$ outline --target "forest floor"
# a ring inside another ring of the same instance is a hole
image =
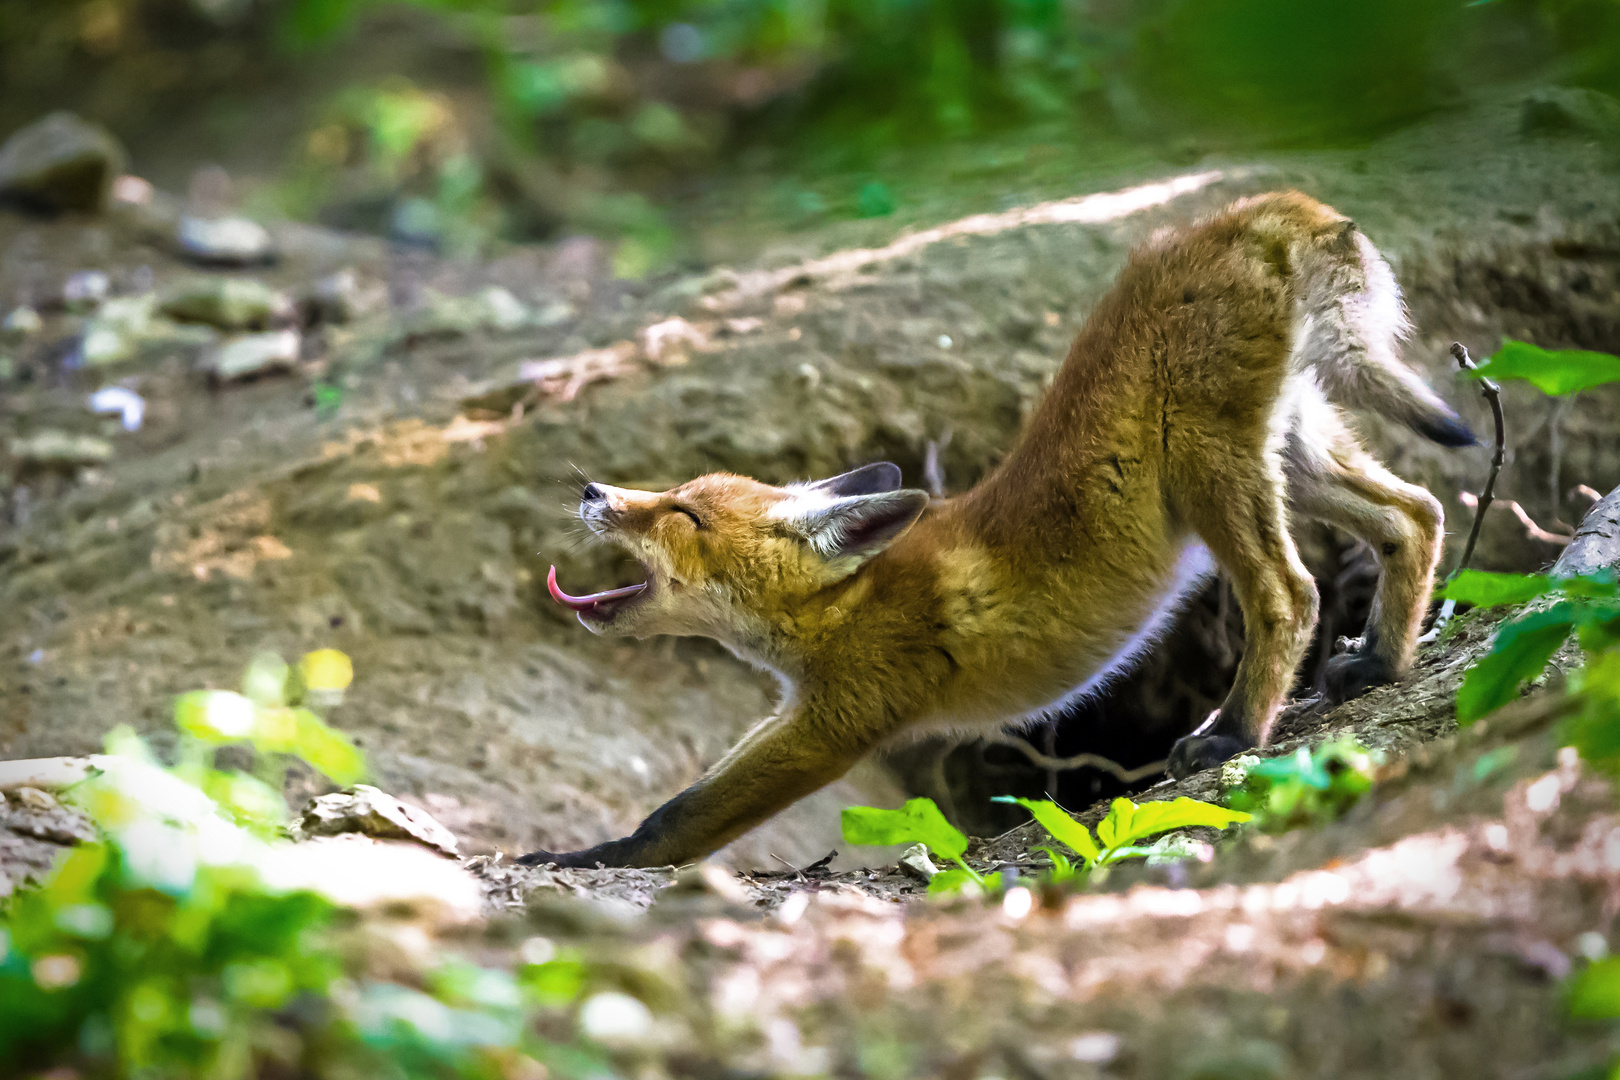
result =
[[[1386,756],[1385,781],[1346,818],[1317,830],[1223,840],[1207,865],[1120,871],[1087,894],[913,903],[921,888],[882,865],[893,853],[844,850],[832,870],[805,870],[835,848],[842,806],[898,799],[896,781],[873,768],[800,803],[721,854],[737,875],[514,870],[508,858],[536,846],[560,851],[619,835],[697,775],[772,705],[769,683],[702,641],[608,642],[590,636],[544,599],[548,563],[574,591],[617,584],[627,567],[581,540],[571,514],[579,477],[657,488],[717,467],[784,482],[886,457],[917,478],[934,443],[949,490],[966,489],[1004,450],[1133,242],[1248,193],[1296,186],[1352,215],[1396,265],[1418,326],[1407,356],[1482,430],[1483,408],[1448,372],[1451,340],[1488,355],[1502,336],[1620,352],[1620,156],[1608,136],[1527,127],[1523,98],[1512,95],[1477,103],[1359,148],[1141,168],[1053,200],[915,228],[856,248],[799,241],[730,267],[645,282],[614,281],[603,248],[587,238],[458,264],[304,226],[275,226],[278,262],[225,276],[261,280],[303,302],[300,353],[290,370],[235,382],[198,372],[224,341],[154,319],[138,330],[66,303],[70,274],[104,271],[115,298],[145,302],[208,273],[174,254],[160,204],[53,222],[0,213],[0,301],[39,308],[45,326],[8,350],[0,396],[0,444],[12,449],[0,558],[0,755],[86,754],[120,722],[163,742],[174,693],[234,683],[253,651],[340,647],[358,670],[348,702],[329,718],[365,748],[378,785],[426,808],[459,836],[500,915],[457,944],[489,957],[536,933],[576,949],[653,1006],[654,1019],[613,1048],[628,1072],[709,1075],[1288,1077],[1572,1076],[1620,1050],[1609,1029],[1565,1022],[1557,983],[1579,959],[1606,950],[1620,897],[1620,834],[1613,790],[1558,748],[1553,698],[1534,695],[1504,718],[1457,735],[1450,701],[1489,627],[1471,621],[1425,652],[1413,681],[1286,725],[1278,749],[1351,732]],[[1620,484],[1620,403],[1600,390],[1564,406],[1510,387],[1513,458],[1499,491],[1552,531],[1581,512],[1564,488]],[[1396,471],[1435,490],[1455,524],[1489,451],[1448,452],[1371,423],[1368,440]],[[1558,553],[1504,506],[1488,517],[1480,563],[1529,570]],[[146,415],[133,433],[85,409],[87,393],[114,384],[141,395]],[[98,317],[135,340],[126,360],[87,366],[74,346]],[[54,431],[106,446],[73,465],[28,457],[29,441]],[[1029,825],[969,853],[984,868],[1029,862]],[[352,317],[315,319],[320,280],[353,270]],[[1145,796],[1218,793],[1211,773]]]

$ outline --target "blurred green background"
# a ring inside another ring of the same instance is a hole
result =
[[[1612,91],[1620,88],[1620,0],[966,0],[225,0],[10,0],[0,5],[0,133],[63,105],[107,124],[131,146],[139,171],[176,190],[202,159],[249,178],[257,208],[460,251],[584,230],[620,241],[618,269],[631,276],[674,262],[710,262],[760,227],[787,231],[835,218],[881,217],[927,204],[941,187],[965,182],[1004,189],[1039,175],[1256,148],[1353,142],[1494,84],[1539,77]],[[709,227],[712,251],[692,239]]]

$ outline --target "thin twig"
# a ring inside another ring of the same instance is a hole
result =
[[[1495,427],[1495,447],[1488,476],[1478,500],[1470,533],[1461,558],[1454,573],[1466,568],[1475,548],[1485,513],[1494,498],[1494,486],[1505,459],[1505,427],[1499,385],[1489,378],[1480,378],[1482,394],[1491,406]],[[1462,369],[1469,372],[1478,370],[1461,342],[1453,342],[1450,351]]]
[[[1020,750],[1033,764],[1051,771],[1056,771],[1084,767],[1091,767],[1110,774],[1123,783],[1129,784],[1163,772],[1167,763],[1163,760],[1154,762],[1132,769],[1127,769],[1110,759],[1095,754],[1083,753],[1063,758],[1052,757],[1037,750],[1027,742],[1011,736],[999,735],[984,736],[983,741]]]
[[[1505,459],[1505,428],[1499,385],[1489,378],[1480,378],[1481,392],[1491,406],[1495,428],[1495,446],[1487,481],[1475,504],[1473,521],[1463,553],[1453,573],[1453,577],[1466,567],[1471,558],[1477,542],[1486,510],[1493,500],[1495,483]],[[1417,640],[1421,644],[1434,641],[1455,612],[1456,601],[1448,598],[1444,601],[1431,629]],[[1460,342],[1452,342],[1450,353],[1464,371],[1477,371],[1466,349]]]
[[[1505,499],[1500,500],[1503,507],[1511,512],[1521,522],[1529,538],[1546,543],[1562,545],[1570,543],[1574,532],[1566,534],[1554,532],[1543,528],[1525,511],[1522,505],[1513,500]],[[1458,496],[1460,502],[1465,506],[1476,506],[1478,499],[1469,492],[1463,491]]]

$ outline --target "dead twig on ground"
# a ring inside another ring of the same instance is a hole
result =
[[[1053,771],[1057,771],[1084,767],[1094,768],[1112,775],[1123,783],[1129,784],[1163,772],[1166,764],[1162,759],[1130,770],[1109,759],[1095,754],[1083,753],[1061,758],[1052,757],[1037,750],[1027,742],[1011,735],[999,735],[983,736],[983,741],[999,745],[1004,745],[1021,751],[1034,765]]]

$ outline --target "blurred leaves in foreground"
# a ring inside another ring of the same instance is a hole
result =
[[[111,733],[99,772],[67,794],[94,822],[101,841],[70,850],[42,886],[13,895],[0,910],[0,1059],[6,1071],[65,1068],[77,1075],[121,1077],[192,1076],[237,1080],[258,1076],[510,1077],[547,1075],[543,1063],[562,1076],[604,1074],[603,1058],[588,1045],[561,1047],[535,1035],[532,1020],[541,1011],[571,1006],[588,984],[580,961],[538,938],[524,945],[516,972],[486,968],[445,953],[433,953],[416,985],[379,978],[369,970],[360,916],[335,900],[334,876],[375,875],[383,864],[349,848],[338,859],[299,859],[314,845],[293,845],[280,831],[288,813],[278,783],[290,760],[302,759],[343,782],[364,772],[358,751],[306,707],[311,695],[340,693],[353,677],[349,659],[334,650],[319,650],[291,666],[269,652],[253,657],[240,692],[200,690],[177,701],[176,722],[182,733],[181,762],[166,769],[128,728]],[[237,742],[255,748],[264,779],[213,767],[212,749]],[[437,857],[417,852],[416,874],[441,866]]]

